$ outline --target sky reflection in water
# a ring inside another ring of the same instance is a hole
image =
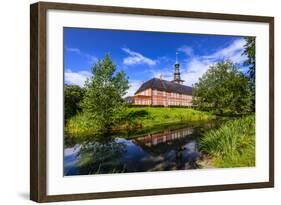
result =
[[[197,160],[200,158],[201,154],[198,147],[198,141],[200,137],[200,133],[199,128],[190,127],[186,127],[175,130],[166,130],[163,132],[155,134],[149,134],[145,136],[132,139],[119,138],[120,137],[103,142],[89,142],[81,144],[77,144],[73,147],[65,148],[64,153],[64,174],[68,176],[75,175],[98,174],[114,173],[137,172],[154,171],[177,170],[194,169],[198,168]]]

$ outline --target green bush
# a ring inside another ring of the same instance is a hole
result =
[[[200,141],[200,147],[202,151],[210,155],[214,158],[214,167],[244,167],[255,166],[255,120],[254,116],[248,116],[240,119],[232,120],[227,122],[217,129],[208,131]]]

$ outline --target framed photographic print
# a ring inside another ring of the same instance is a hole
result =
[[[31,5],[30,33],[31,93],[30,118],[31,122],[30,183],[31,201],[44,202],[169,194],[274,187],[274,18],[270,17],[133,8],[39,2]]]

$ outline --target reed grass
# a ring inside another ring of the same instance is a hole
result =
[[[254,116],[241,117],[242,118],[229,121],[224,124],[217,129],[206,132],[200,142],[200,147],[203,152],[208,154],[212,156],[214,160],[213,161],[215,167],[248,167],[255,166],[255,120]]]

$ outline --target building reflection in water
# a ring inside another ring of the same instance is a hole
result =
[[[140,145],[144,145],[148,147],[156,146],[157,145],[161,143],[168,143],[173,141],[176,140],[182,139],[189,135],[193,134],[194,130],[194,128],[192,127],[187,127],[189,128],[185,128],[176,130],[166,130],[165,132],[154,134],[150,134],[146,136],[137,138],[138,139],[132,140],[136,143]]]
[[[201,154],[199,150],[198,141],[200,137],[200,128],[191,126],[175,130],[166,130],[160,133],[153,134],[149,134],[145,136],[131,139],[121,138],[116,138],[110,142],[85,144],[83,150],[79,144],[79,151],[75,151],[74,147],[65,149],[65,163],[64,165],[65,175],[100,174],[122,172],[135,172],[154,171],[177,170],[195,169],[198,168],[197,162],[200,158]]]

